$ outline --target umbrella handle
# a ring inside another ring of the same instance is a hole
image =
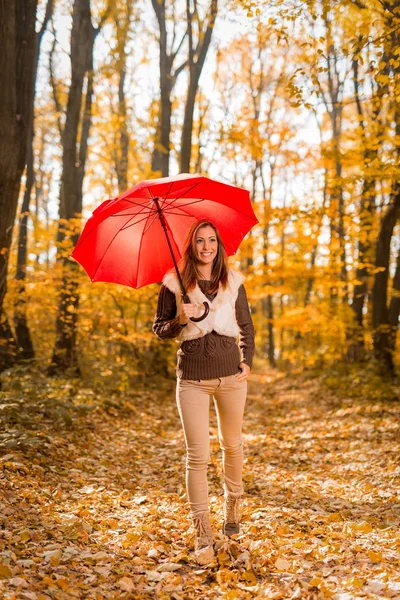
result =
[[[205,309],[204,313],[199,317],[192,317],[189,319],[193,322],[199,322],[205,319],[209,313],[210,308],[208,303],[207,302],[203,302]]]

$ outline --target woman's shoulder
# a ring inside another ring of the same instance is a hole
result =
[[[244,275],[240,272],[236,270],[230,268],[228,271],[228,282],[231,288],[232,284],[233,284],[235,288],[238,288],[244,283],[245,279]]]
[[[180,287],[178,279],[175,272],[171,271],[170,271],[165,274],[165,275],[162,281],[162,283],[167,289],[175,294],[179,294],[180,292]]]

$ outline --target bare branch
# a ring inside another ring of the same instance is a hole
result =
[[[40,41],[43,35],[46,30],[48,23],[52,16],[53,12],[54,4],[54,0],[48,0],[46,7],[46,9],[44,19],[40,29],[38,33],[38,37]]]
[[[173,61],[174,61],[182,46],[188,33],[188,29],[186,29],[186,30],[182,37],[176,50],[177,51],[172,52],[171,57],[171,65]]]
[[[185,60],[174,72],[172,77],[177,78],[182,71],[188,66],[189,62],[189,60]]]

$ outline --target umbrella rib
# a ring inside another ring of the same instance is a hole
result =
[[[169,215],[181,216],[185,217],[189,217],[194,216],[187,213],[181,214],[183,213],[173,212],[165,209],[164,214]]]
[[[144,227],[144,231],[142,234],[140,238],[140,242],[138,251],[138,255],[137,262],[138,268],[136,274],[136,283],[137,285],[138,277],[138,273],[140,262],[140,258],[144,236],[148,228],[146,230],[147,225],[146,223]],[[157,216],[157,212],[156,211],[152,222],[150,226],[154,223],[154,221]],[[150,219],[150,215],[146,216],[147,220]]]
[[[118,230],[112,238],[104,252],[102,258],[101,258],[97,267],[91,279],[91,281],[93,281],[101,265],[108,250],[120,231],[122,230]]]
[[[130,216],[135,216],[145,214],[151,214],[152,211],[153,213],[153,209],[151,208],[149,208],[147,212],[147,213],[142,210],[134,213],[123,213],[122,215],[122,212],[109,215],[109,217],[113,217]]]
[[[210,202],[219,202],[210,199],[204,198],[203,199],[195,201],[180,205],[179,207],[173,207],[178,209],[181,210],[190,216],[190,213],[186,213],[186,211],[184,211],[184,207],[188,206],[197,202],[209,201]],[[242,215],[249,219],[252,219],[254,222],[254,217],[247,214],[235,207],[234,207],[220,203],[221,205]],[[258,222],[257,218],[255,217],[256,218],[256,222]]]
[[[180,207],[187,206],[199,202],[207,201],[214,202],[214,200],[205,198],[204,198],[197,200],[183,204],[178,207],[173,207],[175,208],[179,208],[180,210],[184,210]],[[162,208],[166,205],[168,207],[172,206],[176,201],[183,197],[183,195],[187,193],[185,190],[182,195],[175,198],[170,202],[167,204],[164,200],[161,208]],[[253,217],[251,217],[247,214],[235,207],[231,207],[226,205],[228,209],[229,208],[245,216],[254,220]],[[196,182],[189,190],[190,191],[200,183]]]
[[[108,250],[113,242],[117,236],[122,230],[127,229],[126,225],[126,223],[124,227],[119,229],[112,238],[104,252],[102,258],[101,258],[97,267],[91,279],[93,282],[93,280],[97,273],[101,265]],[[150,215],[147,215],[144,219],[140,220],[142,221],[148,219]],[[132,224],[136,226],[137,223]],[[128,222],[132,220],[130,218]]]
[[[153,224],[155,220],[154,218],[153,220],[147,228],[147,224],[144,229],[145,229],[142,235],[142,237],[144,236],[146,232],[150,229]],[[151,189],[148,186],[147,189],[153,201],[154,201],[155,198],[152,193]],[[170,191],[173,184],[171,182],[170,190],[169,190],[167,194],[169,194],[169,191]],[[158,212],[156,212],[155,215],[158,216]]]
[[[76,250],[95,230],[96,230],[98,226],[104,222],[104,220],[101,220],[92,227],[83,238],[82,235],[81,235],[75,247]],[[151,214],[152,208],[151,206],[147,207],[137,203],[131,202],[131,204],[134,204],[141,207],[142,209],[143,210],[136,212],[134,216],[141,214],[144,209],[148,209],[149,210],[149,214]],[[109,215],[111,217],[119,217],[123,216],[123,215],[117,213]],[[126,216],[130,216],[129,214]]]
[[[119,231],[124,230],[130,227],[131,226],[135,225],[140,222],[144,220],[149,216],[151,215],[147,215],[142,219],[135,223],[136,222],[132,223],[130,222],[137,216],[141,214],[139,213],[137,213],[131,218],[121,227]],[[131,225],[127,225],[130,223],[131,223]]]
[[[178,216],[183,216],[194,217],[194,215],[189,213],[186,211],[185,211],[183,207],[175,207],[173,208],[177,208],[183,212],[185,214],[182,214]],[[205,200],[203,199],[192,203],[189,203],[182,206],[187,206],[191,204],[199,202],[203,202]],[[167,214],[171,214],[168,212],[167,210]]]
[[[103,221],[100,221],[94,225],[93,228],[88,231],[84,237],[83,236],[84,231],[81,234],[75,247],[75,250],[90,236],[102,222]]]
[[[171,205],[178,200],[184,196],[184,194],[191,192],[195,187],[199,185],[199,182],[197,182],[190,187],[185,189],[185,191],[179,196],[178,196],[172,200],[173,201],[168,204],[169,206]],[[163,197],[162,199],[163,203],[161,207],[162,209],[165,204],[165,201]]]
[[[204,198],[200,199],[194,200],[178,206],[173,206],[173,204],[172,202],[167,205],[167,210],[172,206],[176,209],[181,210],[181,206],[188,206],[192,204],[204,202],[207,199]]]
[[[119,231],[123,231],[128,229],[129,228],[138,224],[147,219],[151,216],[152,213],[149,213],[143,218],[138,221],[128,224],[126,224],[122,227],[121,227]],[[131,221],[131,219],[127,222]],[[138,215],[133,215],[136,216]]]
[[[93,281],[101,265],[108,250],[120,231],[124,230],[128,228],[124,226],[124,228],[119,229],[112,238],[103,254],[103,255],[91,279]],[[138,263],[139,265],[140,254],[142,243],[143,236],[142,235],[139,248],[138,259]],[[151,214],[151,213],[139,221],[140,222],[150,218]],[[136,225],[139,223],[135,223],[130,226],[134,225]]]
[[[154,215],[154,217],[150,224],[150,225],[146,226],[148,225],[146,224],[144,231],[142,235],[143,237],[146,234],[153,224],[158,215],[157,212]],[[147,218],[149,218],[148,216]]]
[[[170,192],[173,186],[173,182],[171,182],[169,189],[167,193],[164,198],[167,199]]]
[[[143,240],[145,235],[149,230],[154,223],[157,217],[158,217],[158,213],[156,211],[150,224],[148,225],[146,224],[140,240],[140,244],[139,246],[137,264],[140,265],[140,258],[142,247]],[[171,235],[172,238],[175,244],[176,244],[173,234],[173,233],[170,228],[171,227],[167,227],[169,228]],[[138,276],[138,272],[136,275],[136,281],[137,283]],[[151,219],[150,218],[150,214],[148,217],[147,215],[147,220]],[[168,226],[168,222],[167,225]]]
[[[130,204],[141,207],[142,209],[146,208],[150,208],[151,210],[151,205],[149,206],[143,205],[143,203],[135,202],[127,198],[123,198],[121,201],[121,202],[124,201],[128,202]],[[148,201],[148,198],[144,199],[147,201]]]

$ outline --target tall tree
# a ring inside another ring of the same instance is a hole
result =
[[[371,101],[372,124],[368,127],[360,91],[359,59],[355,58],[353,62],[353,77],[356,106],[361,138],[363,164],[361,165],[363,180],[360,198],[359,213],[359,225],[357,266],[355,275],[356,281],[353,290],[351,305],[355,315],[355,327],[351,327],[351,336],[348,347],[348,357],[352,360],[361,360],[365,359],[364,307],[368,290],[368,279],[370,271],[368,265],[372,263],[375,243],[373,237],[376,214],[376,193],[377,175],[375,166],[379,160],[379,150],[384,143],[385,127],[382,119],[383,101],[390,90],[385,76],[382,83],[382,75],[388,76],[388,64],[384,57],[381,63],[382,68],[377,72],[376,85],[371,81],[371,86],[374,91]]]
[[[60,197],[60,223],[58,233],[58,242],[75,245],[79,236],[75,220],[79,218],[82,211],[83,181],[88,150],[88,142],[92,112],[93,82],[93,51],[95,39],[109,11],[102,17],[99,27],[95,28],[92,23],[90,0],[75,0],[73,8],[71,39],[71,81],[68,96],[65,124],[62,135],[62,171]],[[69,259],[64,253],[60,253],[59,259],[62,264],[62,277],[59,292],[58,312],[56,322],[56,338],[51,363],[48,371],[50,375],[69,369],[79,374],[79,369],[76,351],[76,336],[77,312],[79,301],[78,280],[77,276],[78,268],[77,263]],[[83,91],[86,76],[86,95],[83,103]]]
[[[30,125],[32,120],[34,85],[34,72],[36,41],[35,28],[37,0],[0,0],[0,37],[2,45],[0,56],[0,229],[0,371],[9,366],[15,361],[16,346],[12,332],[4,311],[9,254],[18,201],[21,178],[25,166]]]
[[[396,348],[396,343],[397,333],[399,326],[400,304],[400,249],[398,250],[395,274],[393,279],[392,294],[388,310],[388,322],[389,326],[388,343],[388,351],[393,358]]]
[[[125,0],[121,5],[117,4],[114,8],[113,13],[113,18],[116,28],[117,45],[116,50],[116,71],[118,78],[118,103],[117,114],[118,118],[117,143],[113,151],[118,183],[118,188],[120,193],[126,190],[128,186],[129,144],[129,138],[127,116],[127,110],[125,90],[127,55],[127,49],[126,47],[131,23],[132,7],[132,0]]]
[[[374,283],[372,292],[373,302],[373,338],[374,356],[382,365],[384,369],[390,372],[394,370],[393,354],[392,350],[395,346],[396,337],[396,333],[398,326],[399,306],[397,301],[393,303],[389,322],[388,289],[391,239],[392,239],[394,228],[400,216],[400,185],[397,185],[397,190],[393,192],[391,203],[383,217],[381,224],[377,242],[376,259],[376,273],[374,279]],[[398,284],[398,274],[394,281]]]
[[[167,13],[166,0],[152,0],[152,5],[157,18],[159,30],[159,62],[160,84],[160,98],[158,120],[152,159],[152,171],[161,173],[161,176],[168,176],[169,174],[171,124],[172,108],[172,91],[179,75],[185,68],[188,63],[187,58],[177,67],[174,66],[178,54],[187,35],[187,31],[181,36],[179,42],[175,45],[178,24],[175,14],[175,2],[171,3],[173,11],[172,18],[172,41],[169,40],[167,28]]]
[[[390,372],[394,371],[393,351],[395,347],[399,313],[399,304],[396,299],[399,275],[398,277],[397,268],[393,284],[394,292],[392,302],[388,305],[389,292],[388,287],[390,278],[389,271],[391,255],[391,243],[394,229],[400,217],[400,177],[399,172],[400,150],[400,61],[398,55],[398,49],[400,45],[400,0],[395,0],[390,3],[382,2],[384,9],[383,15],[386,31],[384,38],[384,57],[388,65],[389,71],[387,77],[390,83],[393,111],[392,121],[394,132],[394,155],[390,202],[382,218],[378,234],[376,250],[376,270],[372,294],[373,304],[372,315],[374,356],[380,362],[384,369]]]
[[[347,285],[346,254],[344,219],[345,214],[344,193],[342,174],[343,169],[341,144],[342,140],[343,110],[343,97],[346,78],[349,70],[340,68],[340,52],[335,43],[335,33],[334,28],[337,23],[337,14],[329,1],[321,0],[321,16],[324,29],[326,64],[326,80],[325,85],[321,82],[321,78],[314,74],[314,78],[331,123],[331,144],[328,151],[331,156],[333,176],[331,180],[329,197],[330,201],[330,213],[332,265],[338,264],[339,278],[343,287],[343,299],[347,301]],[[337,295],[336,286],[332,290],[333,297]]]
[[[29,359],[34,357],[34,350],[27,322],[26,310],[25,285],[27,261],[28,229],[28,222],[31,197],[35,179],[34,168],[34,155],[33,151],[34,131],[34,103],[36,83],[40,52],[41,43],[49,21],[52,15],[54,0],[48,0],[46,6],[45,15],[40,29],[36,34],[36,39],[35,58],[33,72],[33,82],[34,92],[32,96],[31,121],[29,131],[26,165],[26,178],[24,194],[20,213],[17,249],[17,260],[16,279],[18,282],[17,293],[14,306],[14,320],[15,332],[18,349],[18,357],[21,359]]]
[[[186,0],[186,7],[188,30],[188,34],[189,50],[188,54],[189,76],[189,82],[186,100],[181,142],[180,169],[181,172],[190,172],[190,166],[192,147],[192,140],[193,120],[195,101],[201,74],[211,41],[218,10],[218,0],[211,0],[210,6],[205,19],[200,19],[197,0],[193,0],[193,10],[191,7],[191,0]],[[197,41],[195,41],[193,27],[194,22],[196,23],[198,32]]]

